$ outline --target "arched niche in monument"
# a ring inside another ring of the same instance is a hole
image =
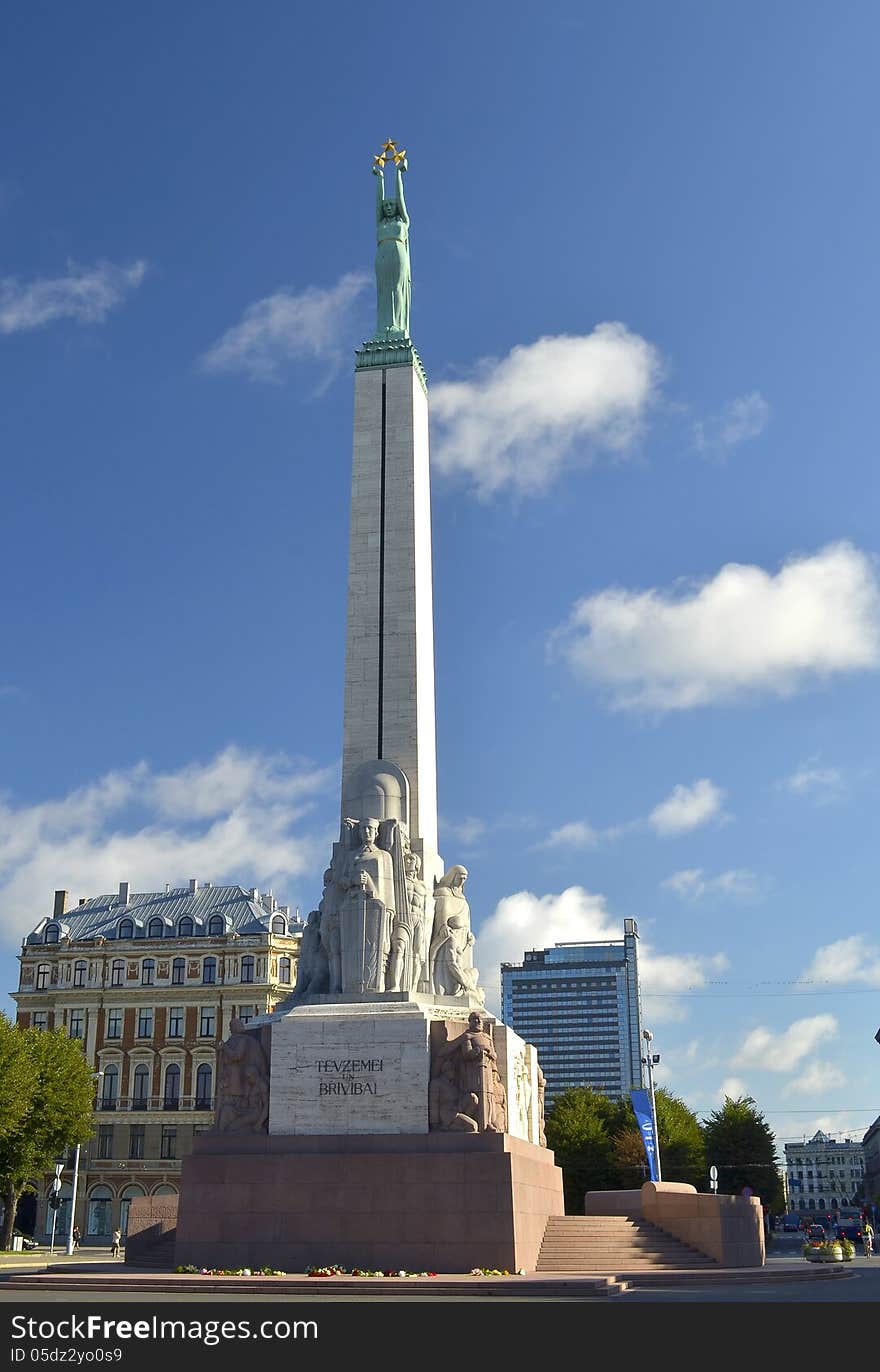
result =
[[[353,770],[345,781],[342,802],[342,815],[359,820],[374,818],[379,820],[398,819],[409,827],[410,790],[408,778],[402,769],[389,760],[376,760],[363,763]]]

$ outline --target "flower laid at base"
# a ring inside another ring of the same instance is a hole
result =
[[[269,1268],[271,1267],[228,1269],[199,1267],[191,1264],[178,1266],[174,1269],[175,1273],[195,1275],[226,1276],[284,1276],[288,1275],[285,1271]]]
[[[358,1277],[436,1277],[438,1273],[430,1271],[409,1271],[401,1269],[397,1270],[389,1269],[385,1270],[379,1269],[374,1270],[357,1268],[347,1269],[338,1265],[333,1264],[307,1269],[306,1276],[313,1277],[353,1276]]]

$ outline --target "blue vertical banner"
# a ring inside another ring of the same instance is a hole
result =
[[[633,1089],[630,1093],[633,1107],[642,1136],[648,1163],[651,1181],[658,1181],[657,1166],[657,1153],[652,1112],[649,1092],[644,1089]]]

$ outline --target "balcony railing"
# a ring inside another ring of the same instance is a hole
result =
[[[186,1096],[171,1100],[160,1096],[135,1097],[118,1097],[111,1099],[99,1099],[96,1107],[99,1112],[114,1111],[140,1111],[177,1112],[191,1110],[207,1111],[214,1108],[213,1097]]]

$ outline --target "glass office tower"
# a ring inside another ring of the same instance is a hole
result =
[[[547,949],[526,951],[521,964],[502,963],[503,1020],[536,1048],[546,1083],[547,1102],[570,1087],[587,1086],[617,1099],[627,1096],[631,1088],[643,1086],[641,1059],[641,1021],[637,956],[638,934],[636,920],[625,919],[623,940],[591,943],[561,943]]]

